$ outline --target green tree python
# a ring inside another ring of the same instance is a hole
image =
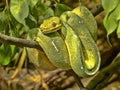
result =
[[[65,12],[59,17],[53,16],[55,17],[51,17],[43,21],[43,22],[40,26],[40,28],[37,35],[35,39],[39,44],[42,48],[49,60],[55,67],[65,69],[65,70],[72,69],[78,76],[87,77],[95,74],[98,70],[100,66],[100,60],[101,62],[100,55],[98,48],[96,44],[97,36],[97,25],[95,20],[93,16],[89,10],[83,6],[79,6],[71,11],[67,11]]]

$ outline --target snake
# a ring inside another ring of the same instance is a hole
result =
[[[60,17],[54,16],[44,20],[42,24],[41,24],[37,35],[35,40],[37,41],[44,51],[47,56],[49,60],[54,66],[67,70],[71,69],[79,76],[86,77],[94,75],[99,69],[101,60],[100,55],[98,48],[96,44],[97,36],[97,25],[93,15],[92,14],[86,7],[82,6],[79,6],[77,7],[71,11],[66,11],[63,13],[62,13]]]

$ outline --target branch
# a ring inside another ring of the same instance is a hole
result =
[[[74,78],[80,89],[81,90],[85,90],[84,86],[81,81],[80,79],[82,78],[78,76],[73,70],[69,70],[69,72]]]
[[[20,46],[24,47],[22,46],[27,47],[34,48],[42,50],[42,49],[38,43],[36,41],[23,39],[9,36],[5,35],[0,33],[0,43],[4,43],[18,46]],[[101,12],[102,10],[103,12],[103,9],[101,5],[101,4],[95,7],[96,8],[91,9],[91,11],[94,16]]]
[[[18,46],[23,47],[27,47],[34,48],[42,50],[42,49],[36,41],[23,39],[9,36],[5,35],[0,33],[0,43],[4,43]]]
[[[108,82],[109,84],[109,81],[113,74],[114,73],[118,72],[120,67],[120,52],[118,55],[111,64],[101,70],[91,81],[87,86],[87,90],[99,90],[103,88]]]

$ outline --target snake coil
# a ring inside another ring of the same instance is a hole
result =
[[[95,42],[96,42],[97,38],[97,25],[95,20],[90,11],[86,8],[82,6],[79,6],[71,11],[67,11],[63,13],[60,17],[60,18],[62,25],[60,31],[55,31],[51,33],[47,34],[43,34],[41,30],[40,29],[37,35],[37,38],[35,39],[43,49],[49,60],[53,65],[59,68],[66,69],[71,69],[79,76],[85,77],[93,75],[97,72],[100,66],[100,56],[98,48]]]

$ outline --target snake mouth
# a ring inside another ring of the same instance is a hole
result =
[[[49,28],[47,27],[41,27],[43,26],[39,27],[43,29],[40,30],[45,34],[48,34],[56,31],[61,29],[62,24],[58,24],[60,25],[57,25],[57,27],[47,29]]]

